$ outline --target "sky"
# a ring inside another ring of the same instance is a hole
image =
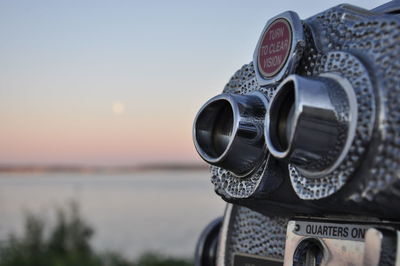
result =
[[[303,20],[344,1],[317,1],[272,0],[256,1],[141,1],[37,0],[0,0],[0,164],[29,165],[72,164],[110,166],[150,163],[186,163],[201,162],[193,146],[191,133],[194,116],[203,103],[220,92],[233,74],[243,65],[251,61],[254,49],[262,30],[269,18],[288,10],[296,11]],[[355,0],[347,3],[370,9],[386,1]]]

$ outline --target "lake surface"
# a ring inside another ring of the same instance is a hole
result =
[[[24,216],[27,211],[42,215],[50,224],[54,219],[54,212],[57,207],[66,207],[71,200],[75,200],[79,205],[82,216],[94,228],[95,232],[92,242],[95,248],[99,250],[111,250],[120,252],[128,257],[133,258],[145,251],[157,251],[167,254],[189,257],[193,255],[195,245],[198,237],[202,230],[212,219],[222,215],[226,204],[214,193],[210,178],[210,174],[206,171],[156,171],[126,174],[18,174],[0,174],[0,241],[5,240],[10,232],[21,233],[23,228]]]

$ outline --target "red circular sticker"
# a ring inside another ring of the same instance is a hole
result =
[[[291,49],[292,35],[292,31],[289,23],[286,19],[280,18],[270,24],[262,37],[261,43],[259,47],[258,54],[258,68],[260,72],[264,77],[269,78],[273,76],[279,72],[285,64],[289,55]]]

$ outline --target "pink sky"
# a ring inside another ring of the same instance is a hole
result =
[[[191,135],[191,125],[194,111],[194,107],[186,113],[171,109],[164,112],[172,117],[163,119],[162,109],[150,114],[144,111],[143,115],[132,112],[126,104],[120,102],[119,104],[124,106],[122,113],[114,113],[112,104],[106,107],[102,114],[93,113],[69,114],[55,110],[50,110],[45,113],[38,113],[33,110],[15,111],[0,114],[0,118],[2,122],[2,129],[0,140],[0,162],[15,164],[87,164],[112,165],[157,162],[195,162],[199,161],[192,144]]]
[[[192,145],[191,132],[192,122],[197,111],[204,102],[222,91],[232,74],[243,65],[251,61],[255,45],[264,26],[268,19],[286,10],[295,10],[303,19],[343,2],[338,0],[318,1],[306,6],[300,1],[282,0],[276,1],[254,0],[249,2],[239,1],[200,1],[196,2],[174,1],[55,1],[47,0],[23,1],[4,1],[0,5],[0,164],[66,164],[121,165],[157,162],[201,162]],[[351,4],[372,8],[386,1],[349,0]]]

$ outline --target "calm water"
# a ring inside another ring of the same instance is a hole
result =
[[[74,200],[79,203],[82,216],[96,229],[92,244],[99,250],[111,250],[118,251],[130,257],[134,257],[145,251],[152,250],[174,255],[191,256],[199,233],[209,221],[223,214],[225,205],[221,199],[214,194],[208,171],[182,172],[169,172],[152,172],[116,175],[98,174],[48,174],[32,175],[0,174],[0,240],[4,240],[10,232],[21,232],[23,227],[23,218],[26,211],[38,213],[51,221],[54,210],[57,206],[66,206],[69,201]]]

